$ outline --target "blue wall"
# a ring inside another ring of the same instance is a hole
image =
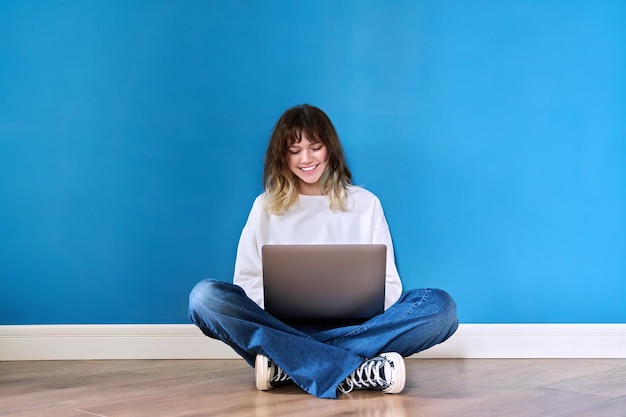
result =
[[[286,108],[306,101],[324,108],[334,121],[344,144],[356,181],[380,195],[395,241],[399,268],[406,287],[435,286],[449,290],[457,300],[462,322],[624,322],[626,318],[626,72],[626,2],[620,1],[202,1],[41,1],[0,2],[0,324],[96,323],[186,323],[187,293],[196,281],[209,276],[231,281],[237,240],[254,197],[261,191],[262,157],[272,125]]]

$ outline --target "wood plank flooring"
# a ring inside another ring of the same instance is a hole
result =
[[[255,390],[253,370],[242,360],[156,360],[0,362],[0,416],[90,417],[186,416],[322,417],[326,416],[393,417],[418,416],[498,416],[517,417],[626,416],[626,359],[407,359],[407,384],[403,394],[391,395],[368,391],[356,391],[337,400],[319,400],[291,385],[263,393]]]

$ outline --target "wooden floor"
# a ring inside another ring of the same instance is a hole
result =
[[[559,416],[626,416],[626,359],[571,360],[567,359],[469,359],[407,359],[407,386],[402,394],[392,395],[368,391],[357,391],[334,400],[317,399],[292,386],[261,393],[255,389],[253,370],[241,360],[164,360],[0,362],[0,416],[88,417],[93,416],[120,417],[153,416],[251,416],[260,417],[291,416],[295,417],[352,416],[366,417],[443,416],[529,416],[536,417]]]

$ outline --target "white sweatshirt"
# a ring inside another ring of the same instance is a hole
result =
[[[329,199],[325,196],[300,195],[299,200],[289,211],[280,215],[271,214],[265,209],[263,201],[264,195],[257,196],[241,235],[238,247],[234,275],[234,284],[241,286],[249,297],[262,308],[264,308],[262,274],[261,247],[267,244],[385,244],[387,248],[387,262],[385,308],[389,307],[399,299],[402,291],[402,285],[396,268],[393,247],[389,228],[379,199],[372,193],[360,187],[349,186],[347,212],[333,211],[329,208]]]

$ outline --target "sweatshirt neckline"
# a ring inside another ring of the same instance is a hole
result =
[[[311,195],[299,194],[299,200],[304,202],[309,201],[327,201],[328,197],[324,195]]]

